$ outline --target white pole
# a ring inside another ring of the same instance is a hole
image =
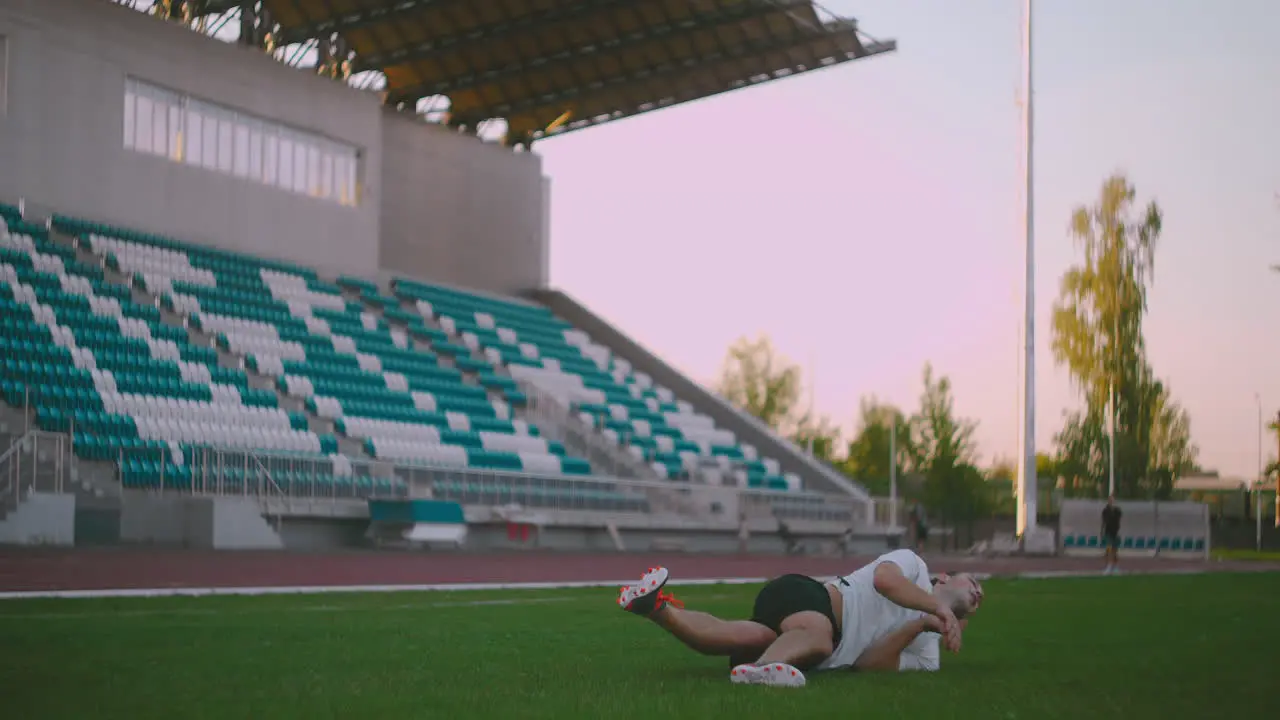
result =
[[[1260,552],[1262,548],[1262,490],[1264,486],[1263,448],[1263,431],[1264,427],[1262,405],[1259,393],[1255,393],[1258,415],[1258,438],[1257,449],[1258,477],[1253,490],[1255,502],[1256,544],[1256,549]]]
[[[1115,495],[1115,435],[1116,419],[1114,383],[1109,384],[1108,416],[1109,424],[1108,430],[1109,436],[1109,497]]]
[[[811,350],[810,357],[809,408],[809,415],[811,426],[809,430],[808,451],[811,456],[814,456],[815,438],[817,426],[817,420],[815,412],[816,380],[814,353]]]
[[[1019,501],[1017,508],[1017,529],[1019,536],[1025,537],[1028,532],[1036,530],[1037,489],[1035,459],[1035,411],[1034,328],[1035,317],[1034,264],[1033,130],[1032,15],[1032,0],[1024,0],[1023,35],[1023,87],[1022,108],[1024,132],[1024,193],[1025,275],[1024,296],[1025,310],[1023,339],[1024,349],[1022,368],[1023,381],[1022,424],[1022,446],[1019,453],[1018,474]]]
[[[896,463],[896,432],[897,418],[896,413],[891,417],[890,440],[890,511],[891,515],[890,526],[893,530],[898,527],[897,518],[898,505],[897,498]]]

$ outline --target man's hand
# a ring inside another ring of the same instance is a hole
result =
[[[943,618],[941,614],[927,615],[922,618],[927,630],[941,635],[942,644],[949,652],[958,653],[961,648],[962,631],[963,627],[961,623],[955,620],[954,614],[948,608],[944,608],[945,612],[950,615],[951,625],[947,625],[947,620]]]

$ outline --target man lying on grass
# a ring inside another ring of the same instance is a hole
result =
[[[931,579],[925,562],[911,550],[899,549],[883,555],[856,571],[825,584],[805,575],[789,574],[770,580],[757,595],[751,620],[727,621],[703,612],[690,610],[663,589],[671,576],[666,568],[651,568],[637,585],[622,587],[617,604],[632,613],[647,617],[696,652],[730,658],[731,682],[796,687],[805,685],[804,670],[937,670],[940,662],[939,643],[954,653],[960,651],[962,630],[983,599],[980,583],[968,573]]]

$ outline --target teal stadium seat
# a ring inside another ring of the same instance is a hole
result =
[[[10,213],[2,213],[6,223],[0,227],[0,391],[9,405],[29,404],[41,430],[71,433],[73,452],[85,459],[120,462],[122,481],[126,487],[190,489],[193,476],[185,458],[198,448],[266,448],[336,466],[336,437],[310,432],[299,418],[277,407],[276,393],[250,388],[245,372],[218,366],[214,349],[192,344],[183,328],[162,324],[158,308],[133,302],[129,288],[106,282],[101,268],[80,262],[73,249],[50,241],[46,228],[25,223]]]
[[[732,433],[716,427],[712,421],[642,374],[632,372],[630,365],[542,306],[397,278],[392,285],[398,299],[416,308],[419,316],[407,319],[413,333],[438,346],[445,342],[479,350],[490,365],[506,369],[511,378],[483,372],[479,383],[523,400],[516,381],[525,381],[560,399],[590,425],[668,479],[682,479],[693,473],[713,472],[735,478],[739,486],[780,491],[800,490],[799,477],[781,474],[777,461],[758,457],[755,448],[738,443]],[[443,331],[425,326],[424,320],[434,321]]]
[[[133,287],[156,296],[164,308],[181,316],[190,329],[211,335],[219,348],[240,358],[247,369],[274,378],[277,391],[302,401],[312,414],[333,422],[337,434],[358,440],[371,456],[397,463],[441,469],[468,469],[549,477],[590,475],[589,462],[568,454],[563,444],[548,440],[512,412],[526,401],[513,382],[465,344],[426,323],[420,314],[400,308],[400,300],[382,296],[373,282],[343,275],[336,284],[324,281],[310,268],[180,243],[171,239],[55,215],[54,225],[129,279]],[[306,414],[285,412],[275,407],[276,392],[251,389],[243,372],[218,368],[215,349],[190,345],[185,329],[157,324],[157,331],[193,352],[219,386],[234,379],[243,404],[262,403],[283,430],[308,439],[286,448],[273,439],[264,446],[236,440],[250,428],[215,429],[216,446],[240,447],[247,443],[260,451],[309,453],[305,466],[318,468],[308,474],[281,468],[271,473],[276,485],[315,494],[383,495],[389,480],[353,474],[350,459],[338,453],[338,437],[309,433]],[[199,474],[139,460],[121,472],[143,484],[184,484]],[[158,433],[173,457],[200,456],[194,435],[162,425]],[[196,403],[208,403],[210,392],[179,373],[165,394]],[[571,485],[544,498],[543,505],[560,506],[577,501],[582,489]],[[645,500],[622,494],[599,500],[646,510]],[[100,447],[95,436],[91,449],[110,457],[116,446]],[[127,302],[131,289],[114,285],[113,294]],[[148,420],[141,438],[149,441],[158,432]],[[228,472],[225,483],[253,482]],[[169,413],[184,421],[185,405]],[[403,495],[403,481],[395,480],[392,490]],[[328,457],[329,466],[314,460]]]

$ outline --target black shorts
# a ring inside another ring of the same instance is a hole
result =
[[[808,576],[797,574],[787,574],[769,581],[757,595],[751,620],[781,634],[780,626],[784,619],[799,612],[810,611],[821,613],[831,621],[833,644],[839,645],[840,634],[828,590],[824,584]]]

